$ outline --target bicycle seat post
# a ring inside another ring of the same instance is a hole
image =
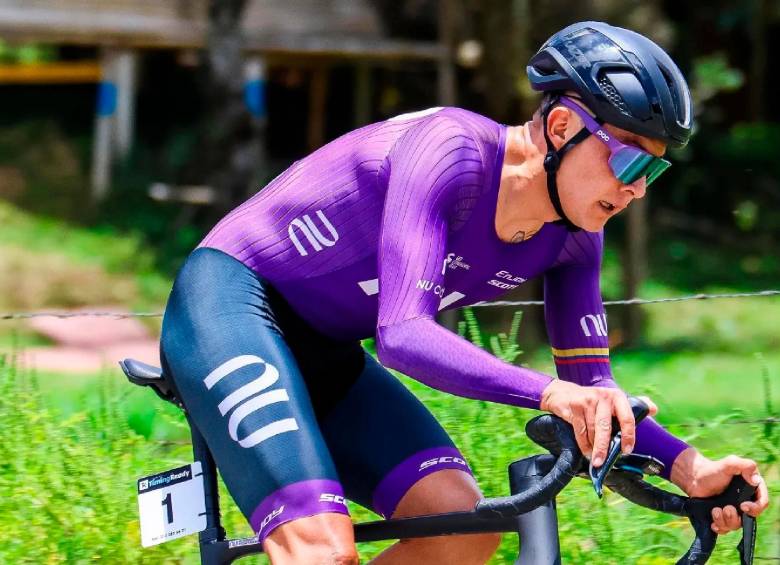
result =
[[[221,519],[219,507],[219,497],[216,467],[215,462],[205,440],[188,414],[187,419],[190,426],[194,460],[201,462],[204,488],[206,523],[206,529],[199,533],[199,540],[201,545],[208,543],[225,540],[227,534],[221,524]]]
[[[520,545],[520,553],[515,565],[560,565],[561,561],[556,507],[553,499],[529,512],[518,516],[518,533]],[[513,495],[535,488],[543,476],[550,472],[555,460],[553,456],[547,454],[533,456],[513,462],[509,467],[510,490]]]

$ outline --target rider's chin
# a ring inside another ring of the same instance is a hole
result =
[[[573,223],[583,230],[589,232],[598,232],[602,230],[608,218],[601,217],[597,217],[594,215],[588,215],[578,219],[572,219]]]

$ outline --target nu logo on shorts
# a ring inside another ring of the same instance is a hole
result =
[[[288,226],[288,235],[301,256],[307,256],[308,252],[296,234],[295,227],[301,232],[312,247],[318,252],[322,250],[323,246],[330,247],[334,246],[339,239],[339,235],[337,231],[325,215],[322,210],[317,210],[316,215],[331,235],[332,239],[327,238],[320,230],[309,215],[305,214],[300,218],[295,218]]]
[[[232,409],[233,411],[228,420],[228,429],[230,437],[242,447],[250,448],[273,436],[286,432],[298,430],[299,427],[295,418],[280,419],[251,432],[243,439],[238,439],[238,427],[247,416],[271,404],[290,401],[286,389],[279,389],[257,394],[275,384],[279,378],[279,370],[256,355],[243,355],[232,358],[215,369],[203,380],[209,391],[220,381],[243,367],[257,364],[263,367],[262,373],[252,381],[231,392],[218,406],[221,415],[226,416]]]

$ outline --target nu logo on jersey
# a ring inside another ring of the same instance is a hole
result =
[[[428,290],[432,288],[436,288],[435,292],[440,292],[439,296],[441,296],[440,304],[438,309],[441,310],[460,300],[466,296],[462,292],[454,291],[443,297],[444,288],[422,279],[417,282],[417,288]],[[378,279],[371,279],[363,281],[358,281],[358,285],[367,296],[376,296],[379,292],[379,288]]]
[[[304,235],[309,244],[313,247],[314,251],[319,252],[325,247],[331,247],[335,245],[339,238],[339,234],[325,215],[322,210],[317,210],[316,215],[331,235],[332,239],[327,238],[320,230],[308,214],[304,214],[301,218],[296,218],[288,225],[288,234],[290,239],[293,243],[301,256],[307,256],[308,252],[297,236],[296,232],[296,228]]]
[[[419,279],[416,284],[416,288],[422,290],[426,292],[433,290],[434,294],[440,297],[443,297],[445,291],[445,287],[423,279]]]
[[[596,336],[603,337],[607,337],[608,334],[607,329],[607,324],[606,313],[600,314],[589,314],[580,318],[580,325],[585,336],[590,337],[592,336],[591,329]]]
[[[251,414],[271,404],[290,401],[286,389],[282,388],[258,394],[275,384],[279,378],[279,373],[277,368],[254,355],[242,355],[229,360],[212,371],[204,380],[207,389],[211,390],[216,384],[242,368],[251,365],[262,365],[262,373],[253,380],[234,389],[218,404],[220,415],[225,416],[233,410],[228,420],[228,431],[231,438],[244,448],[250,448],[278,434],[298,430],[299,426],[294,418],[281,419],[253,430],[242,439],[238,438],[238,428],[242,421]]]

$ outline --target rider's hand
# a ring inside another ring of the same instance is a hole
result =
[[[755,500],[741,503],[741,509],[749,515],[756,517],[767,508],[769,501],[767,485],[760,474],[755,461],[733,455],[717,460],[710,460],[699,453],[692,447],[682,452],[675,460],[670,479],[692,497],[707,497],[719,494],[725,490],[735,475],[740,475],[750,484],[757,487]],[[741,519],[734,506],[729,505],[723,508],[715,508],[712,512],[713,522],[711,526],[716,533],[721,534],[741,528]]]
[[[577,443],[583,454],[592,458],[593,465],[597,467],[603,463],[606,457],[611,434],[612,416],[617,417],[622,434],[622,453],[630,453],[633,449],[636,437],[634,416],[625,393],[618,389],[599,387],[585,387],[557,379],[551,382],[543,391],[540,408],[559,416],[573,426]],[[651,416],[657,412],[657,407],[649,399],[641,397],[649,405]]]

